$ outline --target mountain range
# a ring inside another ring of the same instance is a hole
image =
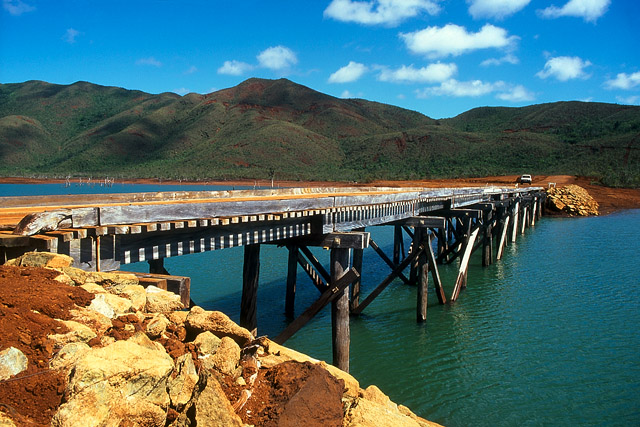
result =
[[[40,81],[0,84],[0,176],[80,176],[138,178],[195,179],[264,178],[343,181],[352,180],[441,178],[511,174],[571,174],[589,176],[607,185],[640,186],[640,107],[588,102],[559,102],[515,108],[499,107],[476,108],[452,118],[435,120],[417,112],[361,99],[340,99],[313,90],[286,79],[272,80],[252,78],[234,87],[203,95],[193,93],[182,96],[172,93],[153,94],[80,82],[69,85],[57,85]]]

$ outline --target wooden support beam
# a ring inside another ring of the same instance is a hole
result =
[[[402,224],[402,228],[408,236],[412,239],[414,238],[414,233],[410,228],[409,226],[403,225]],[[404,241],[403,242],[404,244]]]
[[[446,223],[446,218],[437,216],[415,216],[411,217],[383,225],[399,225],[407,227],[417,227],[440,228],[444,228]]]
[[[322,235],[314,234],[290,240],[290,242],[299,246],[317,246],[329,249],[339,248],[356,249],[364,249],[369,246],[370,234],[369,232],[336,232]]]
[[[435,256],[431,244],[434,236],[431,234],[427,246],[428,266],[434,280],[435,287],[437,296],[440,304],[446,304],[446,298],[440,277]]]
[[[294,318],[294,308],[296,288],[297,272],[298,258],[299,254],[297,246],[293,245],[288,247],[289,252],[288,261],[288,270],[286,286],[285,305],[285,316],[289,318]]]
[[[501,229],[501,234],[498,246],[497,254],[496,259],[498,260],[502,259],[504,248],[506,244],[506,237],[510,220],[510,216],[506,216],[501,222],[502,222]]]
[[[332,302],[331,312],[332,330],[333,365],[346,372],[349,372],[349,358],[350,336],[349,313],[350,315],[349,299],[349,295],[346,289],[336,291],[336,297]],[[344,276],[349,269],[350,255],[350,250],[345,248],[337,248],[331,250],[331,287],[336,288],[335,284]]]
[[[325,290],[316,301],[282,331],[273,341],[279,344],[282,344],[292,336],[314,317],[321,309],[338,297],[340,291],[345,289],[355,280],[361,276],[356,270],[352,268],[331,287]]]
[[[448,248],[449,244],[448,239],[448,233],[447,226],[443,227],[445,228],[440,228],[437,230],[438,236],[438,247],[437,251],[438,255],[439,256],[445,252]]]
[[[437,216],[448,217],[452,217],[464,219],[464,218],[479,219],[483,219],[483,211],[479,209],[465,209],[457,208],[455,209],[444,209],[438,210],[431,212],[432,215]]]
[[[324,267],[308,248],[308,247],[304,246],[300,246],[299,249],[318,272],[327,283],[330,281],[330,276]]]
[[[469,261],[474,244],[479,231],[477,227],[471,234],[470,238],[466,245],[464,254],[461,262],[459,271],[453,291],[450,299],[452,302],[457,300],[459,294],[465,280],[467,273]]]
[[[97,235],[95,239],[95,262],[96,260],[95,267],[97,272],[101,272],[101,236]]]
[[[483,250],[482,255],[482,265],[487,266],[491,265],[493,261],[493,241],[492,222],[488,221],[482,228],[483,233],[483,237],[482,248]]]
[[[298,253],[298,263],[308,275],[314,285],[321,293],[325,291],[328,287],[328,286],[323,280],[320,274],[303,256],[299,251]]]
[[[531,214],[531,226],[535,226],[535,222],[537,214],[537,210],[538,202],[537,204],[538,198],[536,197],[535,196],[532,203]]]
[[[259,278],[260,260],[259,262],[260,248],[258,243],[253,245],[245,245],[244,250],[243,283],[240,316],[240,325],[250,331],[256,336],[257,332],[257,294]]]
[[[419,255],[425,249],[424,245],[421,245],[413,251],[381,282],[353,312],[353,314],[360,314],[382,291]]]
[[[429,265],[425,251],[423,251],[417,258],[417,322],[425,322],[427,314],[428,290],[428,273]],[[430,237],[426,228],[416,228],[416,235],[418,236],[414,241],[414,245],[418,243],[430,247]]]
[[[374,250],[387,265],[393,270],[398,266],[393,264],[393,263],[372,238],[370,241],[370,245]],[[398,276],[405,284],[410,284],[409,280],[401,271]]]
[[[515,202],[515,207],[513,208],[512,219],[513,217],[512,224],[512,234],[511,239],[512,243],[515,243],[516,241],[518,229],[519,206],[519,202]]]
[[[393,264],[398,265],[400,261],[402,253],[401,248],[401,242],[403,242],[402,230],[401,226],[397,225],[394,228],[394,233],[393,256]]]
[[[522,211],[521,231],[521,234],[524,234],[525,230],[525,226],[527,225],[527,219],[528,207],[526,206],[525,205]]]
[[[354,310],[358,307],[360,298],[360,294],[361,278],[359,277],[351,284],[350,291],[350,311]],[[359,272],[362,272],[364,249],[354,249],[353,254],[353,268]]]

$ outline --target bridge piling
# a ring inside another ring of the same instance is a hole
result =
[[[349,295],[345,288],[336,292],[337,296],[332,302],[331,310],[332,330],[333,360],[333,365],[346,372],[349,372],[349,359],[350,331],[349,316],[350,312]],[[330,256],[331,260],[331,286],[333,287],[349,268],[350,256],[350,249],[346,248],[333,248]]]
[[[257,334],[257,293],[259,280],[260,260],[260,244],[252,244],[244,246],[243,286],[242,291],[240,317],[240,326],[247,329],[255,335]]]
[[[298,246],[294,245],[290,245],[288,248],[288,266],[285,301],[285,316],[288,318],[294,318],[294,313],[295,297],[296,291],[297,271],[299,252]]]

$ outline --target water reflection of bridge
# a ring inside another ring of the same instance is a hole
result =
[[[345,371],[349,366],[349,315],[361,313],[395,278],[417,287],[417,321],[426,321],[428,276],[432,276],[439,302],[455,301],[466,284],[469,259],[474,251],[481,249],[483,266],[501,257],[504,246],[540,217],[545,195],[541,188],[513,188],[483,187],[438,189],[406,188],[321,188],[200,192],[173,192],[95,195],[0,197],[0,262],[32,250],[56,252],[73,256],[75,266],[88,270],[115,270],[128,263],[146,261],[150,264],[149,280],[168,281],[170,290],[180,293],[184,302],[189,304],[189,280],[169,276],[163,265],[163,258],[240,246],[244,246],[244,261],[240,324],[250,330],[257,329],[256,313],[261,244],[285,245],[289,251],[284,313],[293,319],[297,267],[301,267],[311,278],[321,296],[274,340],[283,343],[323,308],[331,302],[334,364]],[[359,287],[363,250],[370,246],[390,268],[390,274],[362,301]],[[366,231],[367,226],[394,226],[393,254],[386,255]],[[459,260],[460,268],[453,290],[447,300],[436,265]],[[331,250],[329,271],[311,254],[310,246],[320,246]],[[411,248],[404,248],[404,233],[411,237]]]

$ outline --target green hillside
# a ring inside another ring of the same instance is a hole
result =
[[[181,178],[185,179],[264,178],[274,175],[279,179],[333,180],[408,179],[530,173],[537,174],[575,174],[591,176],[609,185],[640,186],[640,107],[592,103],[567,102],[536,105],[520,108],[477,108],[450,119],[436,121],[416,112],[365,100],[335,98],[286,80],[249,79],[235,87],[205,95],[189,94],[184,96],[168,93],[156,95],[81,82],[70,85],[57,85],[36,81],[0,85],[0,175],[45,176],[83,175],[88,176]]]

